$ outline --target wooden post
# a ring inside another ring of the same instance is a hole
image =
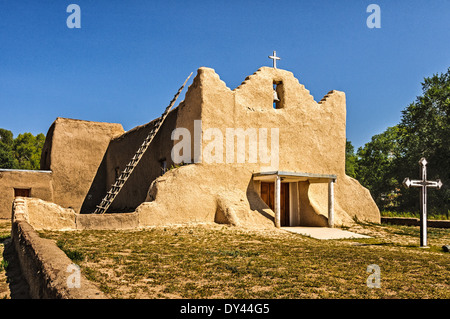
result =
[[[328,185],[328,225],[330,228],[334,227],[334,184],[335,180],[334,179],[330,179]]]
[[[278,174],[276,177],[275,184],[275,204],[274,202],[275,208],[275,226],[278,228],[280,228],[281,224],[281,206],[280,202],[281,184],[281,178]]]

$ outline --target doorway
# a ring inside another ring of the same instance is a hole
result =
[[[289,197],[289,183],[281,183],[280,196],[280,222],[281,226],[290,226],[289,214],[290,216],[289,209],[290,204]],[[274,212],[275,196],[275,182],[261,182],[261,198]]]
[[[26,189],[20,188],[14,188],[14,197],[30,197],[31,190],[30,188]]]

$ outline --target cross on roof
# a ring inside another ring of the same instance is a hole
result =
[[[275,68],[277,68],[276,65],[276,61],[281,59],[281,58],[276,56],[276,51],[273,51],[273,55],[268,57],[273,60],[273,68],[277,69]]]
[[[427,162],[425,158],[421,158],[419,162],[421,166],[421,170],[422,180],[410,180],[408,177],[404,179],[403,184],[406,188],[413,187],[421,187],[421,195],[420,199],[421,207],[421,212],[420,221],[421,219],[420,228],[420,232],[421,236],[420,241],[420,247],[427,247],[427,188],[430,187],[440,189],[443,185],[440,179],[438,179],[435,181],[427,181],[427,171],[426,166]]]

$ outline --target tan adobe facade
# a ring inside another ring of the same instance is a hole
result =
[[[380,223],[380,213],[368,191],[355,180],[345,175],[346,113],[345,93],[333,90],[317,103],[307,89],[288,71],[266,67],[261,68],[233,90],[229,89],[213,69],[202,67],[187,90],[184,101],[171,111],[143,157],[109,209],[109,213],[136,213],[139,226],[159,225],[172,223],[213,222],[255,227],[294,226],[336,226],[350,224],[355,219]],[[32,190],[31,195],[73,210],[77,214],[92,213],[155,124],[156,120],[125,132],[120,124],[100,123],[58,118],[50,127],[42,154],[41,169],[47,171],[45,179],[38,179],[47,191],[38,193],[32,192],[37,182],[33,177],[36,172],[30,172],[29,186]],[[0,191],[4,194],[14,188],[13,172],[0,171]],[[12,197],[1,203],[0,217],[9,218]],[[173,160],[176,156],[183,159],[181,167]],[[274,104],[274,89],[279,100]]]

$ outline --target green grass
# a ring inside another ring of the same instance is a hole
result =
[[[9,220],[0,220],[0,243],[1,243],[6,239],[10,238],[11,232],[11,224]]]
[[[54,239],[66,251],[77,251],[81,257],[78,261],[85,276],[99,286],[109,297],[116,298],[450,298],[450,254],[442,252],[442,244],[450,243],[450,229],[429,229],[429,249],[418,248],[418,227],[360,224],[358,229],[375,236],[370,239],[324,241],[276,230],[270,231],[248,231],[233,227],[202,225],[179,227],[157,227],[145,230],[127,231],[40,232],[42,236]],[[369,264],[378,264],[381,269],[381,289],[367,288],[366,281],[369,275],[366,271]]]
[[[0,271],[5,271],[8,265],[8,262],[3,259],[3,247],[5,240],[10,238],[10,228],[11,224],[9,221],[1,220],[0,221]]]
[[[0,262],[0,271],[3,271],[7,269],[9,264],[8,261],[2,259]]]
[[[57,246],[74,262],[80,262],[84,260],[85,258],[84,253],[79,250],[74,250],[66,247],[66,241],[62,240],[58,240],[56,243]]]
[[[409,212],[405,212],[385,211],[381,211],[381,216],[384,217],[394,217],[415,218],[420,218],[420,214],[419,213]],[[444,214],[432,213],[433,214],[428,214],[428,219],[433,220],[448,220],[450,215],[448,212],[448,214]]]

